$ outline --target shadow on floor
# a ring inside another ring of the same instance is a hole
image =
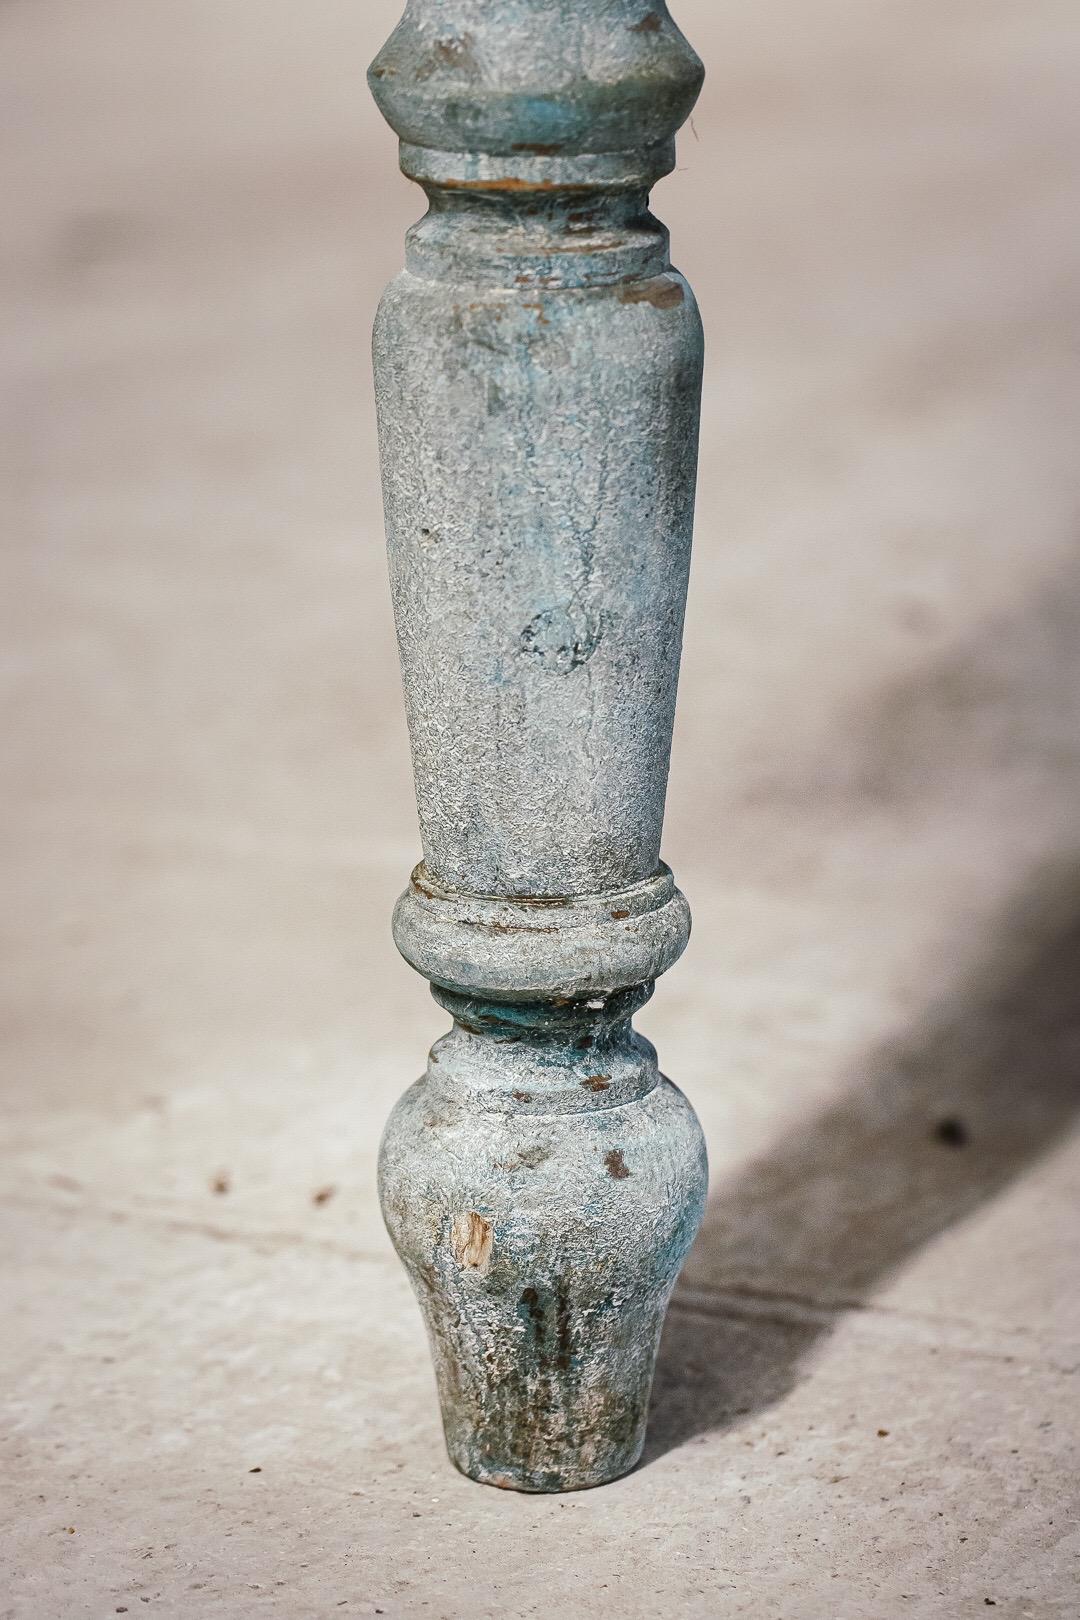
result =
[[[735,1424],[777,1402],[804,1377],[808,1359],[845,1313],[862,1305],[920,1246],[989,1200],[1059,1140],[1080,1105],[1080,865],[1071,862],[1046,871],[999,925],[996,948],[966,986],[950,990],[947,1007],[915,1036],[872,1055],[857,1085],[713,1194],[687,1273],[673,1300],[659,1358],[645,1462],[704,1432]]]

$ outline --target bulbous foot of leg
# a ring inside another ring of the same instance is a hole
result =
[[[380,1157],[380,1189],[387,1226],[416,1289],[431,1339],[449,1454],[460,1471],[481,1482],[523,1491],[552,1492],[596,1486],[628,1472],[640,1457],[658,1341],[670,1292],[703,1214],[707,1175],[703,1138],[694,1111],[676,1087],[656,1074],[653,1050],[625,1024],[593,1038],[532,1044],[504,1037],[508,1089],[470,1087],[478,1036],[459,1027],[435,1048],[431,1070],[401,1099],[388,1125]],[[626,1096],[628,1055],[637,1069],[637,1094],[604,1106],[611,1091]],[[483,1033],[480,1067],[501,1037]],[[621,1090],[612,1082],[622,1060]]]

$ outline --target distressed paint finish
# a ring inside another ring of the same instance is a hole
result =
[[[640,1454],[658,1337],[670,1291],[702,1216],[707,1170],[698,1121],[630,1020],[689,937],[689,911],[659,855],[693,517],[703,338],[693,294],[668,259],[667,231],[648,213],[648,188],[674,165],[673,138],[699,90],[702,67],[661,3],[619,0],[414,0],[368,74],[379,106],[401,139],[402,168],[426,189],[430,209],[408,235],[405,271],[387,289],[375,325],[374,354],[391,578],[424,856],[395,912],[395,941],[455,1020],[389,1121],[380,1156],[381,1197],[389,1231],[415,1285],[431,1338],[450,1457],[470,1477],[506,1487],[547,1492],[595,1485],[627,1471]]]

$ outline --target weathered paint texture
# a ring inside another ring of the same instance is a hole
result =
[[[430,209],[408,235],[406,268],[385,293],[375,325],[374,350],[389,557],[424,857],[395,913],[395,940],[455,1019],[421,1079],[397,1105],[382,1145],[381,1191],[388,1227],[418,1292],[432,1342],[450,1456],[471,1477],[516,1489],[559,1490],[598,1484],[628,1470],[640,1455],[656,1345],[669,1293],[701,1218],[707,1175],[696,1116],[630,1021],[687,942],[690,914],[659,854],[691,540],[702,356],[700,319],[688,284],[670,265],[666,230],[648,213],[648,188],[674,165],[673,138],[699,90],[702,67],[660,2],[618,0],[414,0],[368,75],[379,106],[402,140],[402,168],[426,189]]]

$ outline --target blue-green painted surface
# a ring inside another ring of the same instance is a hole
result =
[[[658,1334],[671,1287],[702,1215],[707,1169],[698,1121],[629,1020],[686,944],[690,915],[659,856],[692,528],[703,335],[691,289],[669,263],[667,233],[648,210],[648,187],[673,165],[672,137],[696,98],[702,68],[662,5],[620,0],[416,0],[371,69],[372,91],[402,141],[402,165],[427,191],[429,210],[408,235],[405,268],[381,301],[374,346],[389,557],[424,857],[395,913],[395,939],[456,1020],[389,1122],[381,1154],[381,1191],[388,1227],[413,1280],[430,1331],[450,1456],[472,1478],[524,1490],[562,1490],[600,1483],[630,1468],[640,1453]]]

